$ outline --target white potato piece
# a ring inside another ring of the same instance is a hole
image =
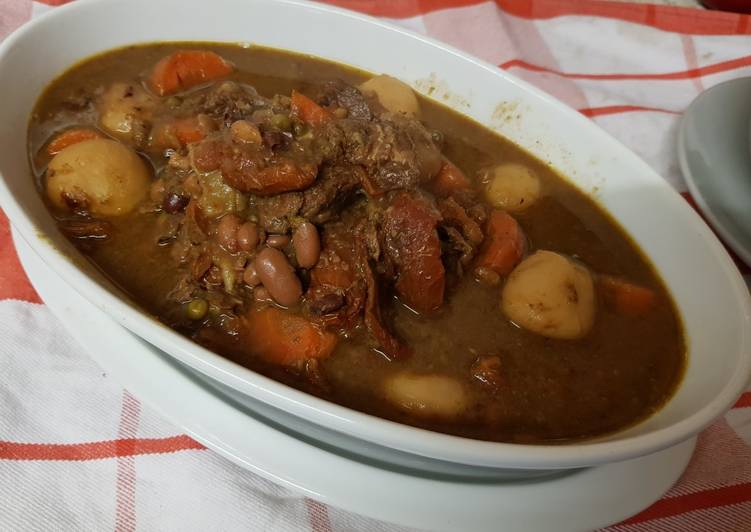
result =
[[[84,141],[67,147],[55,156],[49,164],[46,175],[46,189],[49,199],[60,209],[69,209],[74,204],[84,206],[88,212],[96,215],[115,216],[130,212],[148,192],[150,177],[149,171],[143,160],[132,150],[115,140],[99,138]]]
[[[393,77],[384,74],[380,74],[359,85],[360,91],[367,95],[374,95],[385,109],[394,113],[399,113],[416,118],[419,118],[421,114],[419,102],[415,93],[411,87],[405,83]]]
[[[148,131],[145,122],[149,117],[155,103],[153,97],[139,85],[117,82],[108,87],[106,91],[100,97],[97,105],[99,113],[101,127],[117,138],[129,142],[139,142],[146,138]]]
[[[486,186],[485,193],[487,200],[495,207],[511,212],[520,212],[534,204],[541,197],[541,185],[539,179],[533,170],[523,164],[515,163],[506,163],[495,166],[487,172],[489,180]]]
[[[466,392],[461,383],[451,377],[435,374],[420,374],[403,372],[388,378],[384,386],[384,392],[387,399],[396,406],[407,412],[425,417],[440,418],[444,419],[456,417],[466,409],[468,400]]]
[[[574,339],[584,337],[590,330],[594,322],[596,306],[594,283],[590,272],[583,266],[560,254],[549,251],[538,251],[520,263],[511,273],[502,291],[502,308],[507,317],[520,326],[535,333],[548,337],[562,339]]]

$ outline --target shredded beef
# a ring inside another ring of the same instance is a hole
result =
[[[364,174],[362,168],[355,166],[329,166],[322,170],[315,184],[303,192],[303,200],[301,215],[316,223],[323,223],[333,219],[337,216],[340,209],[357,191]]]
[[[325,82],[320,88],[319,93],[316,98],[322,105],[327,106],[336,105],[348,111],[348,117],[360,120],[371,120],[373,115],[367,101],[363,95],[358,89],[339,80]]]
[[[303,205],[303,194],[299,192],[290,192],[264,198],[258,198],[256,204],[258,210],[259,222],[261,226],[266,232],[271,233],[285,234],[291,229],[291,218],[297,215]]]

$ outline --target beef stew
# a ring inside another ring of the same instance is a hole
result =
[[[65,234],[124,291],[170,327],[238,363],[313,394],[370,414],[437,431],[490,441],[551,443],[585,439],[625,428],[649,416],[675,392],[685,364],[685,342],[675,305],[648,261],[618,225],[597,204],[545,165],[497,134],[424,97],[391,76],[375,76],[324,60],[265,48],[201,43],[174,43],[127,47],[85,60],[53,82],[38,103],[29,127],[29,159],[41,193]]]

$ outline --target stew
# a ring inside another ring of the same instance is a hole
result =
[[[324,60],[271,49],[203,43],[161,43],[119,49],[82,61],[53,82],[40,99],[29,124],[29,159],[41,193],[62,230],[95,264],[144,308],[181,333],[244,366],[321,397],[358,410],[427,429],[484,440],[532,443],[563,442],[598,436],[630,426],[656,411],[674,393],[685,364],[685,343],[675,305],[647,259],[608,214],[549,167],[500,136],[441,105],[416,94],[408,85],[387,75],[375,76]]]

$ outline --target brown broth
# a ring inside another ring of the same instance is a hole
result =
[[[444,306],[434,317],[418,316],[391,298],[382,307],[394,331],[416,350],[413,357],[403,361],[390,361],[371,350],[361,329],[356,332],[322,363],[331,390],[312,390],[292,374],[262,363],[242,350],[228,348],[222,353],[243,365],[351,408],[417,426],[473,438],[498,441],[544,443],[578,440],[622,429],[648,417],[674,393],[684,369],[686,345],[675,305],[652,266],[617,223],[589,197],[508,140],[437,103],[421,97],[424,123],[446,134],[445,154],[471,177],[482,167],[503,161],[518,161],[534,169],[542,181],[545,198],[516,217],[529,238],[530,248],[557,251],[576,258],[597,273],[622,276],[656,292],[658,305],[645,317],[622,317],[600,304],[593,330],[581,340],[558,340],[542,337],[513,325],[500,310],[499,289],[480,285],[469,275],[450,281]],[[265,97],[336,77],[355,84],[369,77],[364,72],[316,58],[265,48],[199,43],[136,46],[120,49],[80,62],[53,82],[37,103],[29,128],[29,148],[32,170],[42,191],[47,156],[39,152],[54,130],[70,125],[96,125],[96,113],[65,110],[63,102],[74,94],[93,94],[115,80],[136,81],[163,56],[176,49],[195,48],[215,50],[238,67],[231,79],[252,85]],[[182,308],[166,298],[174,283],[175,272],[167,248],[153,245],[160,231],[159,215],[132,214],[110,220],[116,228],[110,240],[86,245],[82,250],[111,278],[146,309],[171,325]],[[381,391],[383,380],[399,369],[452,375],[466,382],[471,406],[460,420],[449,422],[412,416],[388,404]],[[502,361],[504,384],[495,394],[472,382],[468,370],[476,356],[485,354],[498,355]],[[165,160],[149,159],[157,171]]]

